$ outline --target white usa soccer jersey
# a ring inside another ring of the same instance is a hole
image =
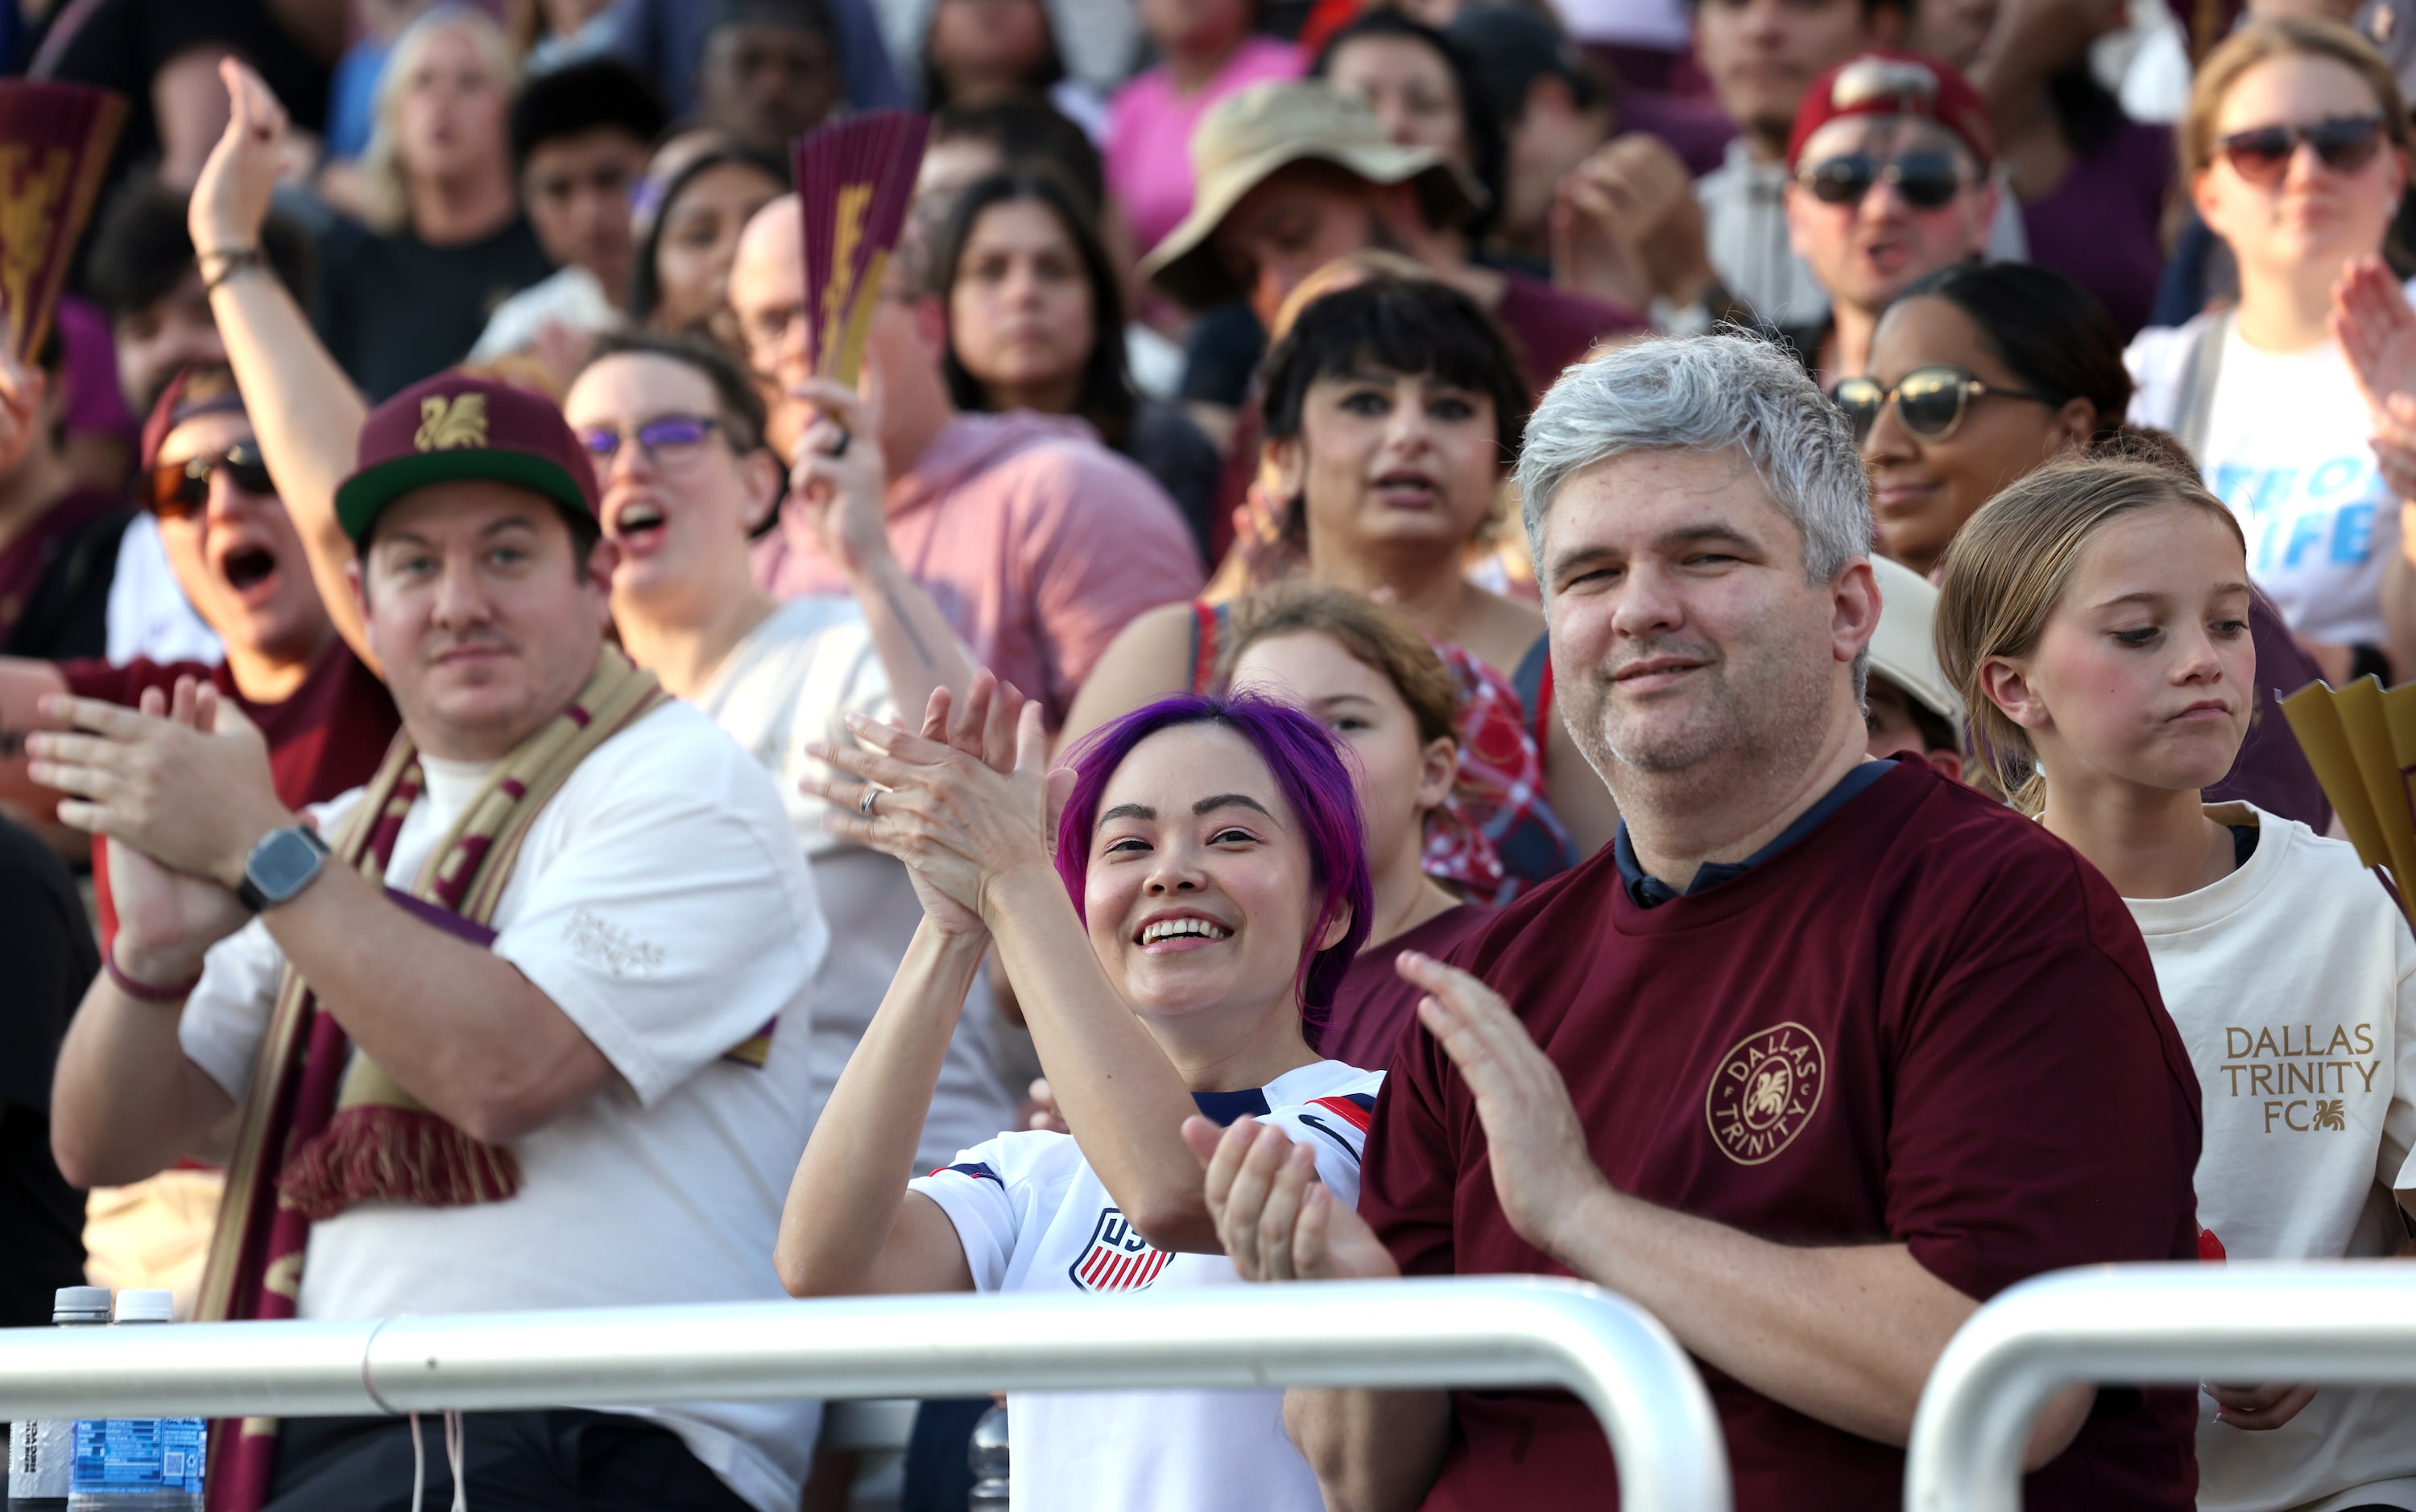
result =
[[[1283,1433],[1279,1391],[1014,1394],[1010,1405],[1012,1512],[1319,1512],[1323,1505],[1311,1473]],[[911,1184],[941,1205],[959,1234],[977,1290],[1112,1292],[1242,1284],[1231,1263],[1221,1255],[1172,1254],[1153,1249],[1134,1231],[1068,1135],[1014,1131],[961,1153],[954,1163]],[[1382,1074],[1323,1060],[1285,1074],[1254,1092],[1194,1095],[1203,1114],[1222,1125],[1246,1114],[1282,1126],[1292,1140],[1316,1149],[1319,1176],[1339,1200],[1356,1205],[1362,1148]]]

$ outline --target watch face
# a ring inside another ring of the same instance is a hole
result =
[[[281,901],[291,896],[316,874],[322,853],[300,835],[289,830],[273,832],[252,856],[247,871],[262,893],[271,901]]]

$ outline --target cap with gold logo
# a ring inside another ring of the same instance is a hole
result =
[[[356,471],[337,490],[338,521],[356,545],[363,543],[379,513],[402,495],[432,483],[481,478],[523,487],[551,500],[565,512],[594,520],[597,512],[596,477],[587,457],[554,403],[541,394],[510,383],[448,371],[401,391],[373,410],[363,426],[356,453]]]

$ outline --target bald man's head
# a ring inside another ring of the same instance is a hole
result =
[[[803,302],[805,277],[802,214],[798,197],[793,193],[775,199],[754,214],[743,230],[730,275],[729,298],[746,342],[748,363],[760,375],[775,381],[785,390],[811,376]]]

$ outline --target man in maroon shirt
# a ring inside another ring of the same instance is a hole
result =
[[[1278,1130],[1192,1131],[1235,1264],[1257,1277],[1529,1272],[1580,1276],[1628,1295],[1659,1317],[1700,1362],[1721,1418],[1741,1512],[1895,1506],[1913,1408],[1940,1349],[1980,1302],[2030,1275],[2091,1262],[2193,1259],[2198,1090],[2127,910],[2104,878],[2040,828],[1917,762],[1868,759],[1860,686],[1878,610],[1865,478],[1845,427],[1792,360],[1753,339],[1712,337],[1629,346],[1563,378],[1531,421],[1519,476],[1547,591],[1559,707],[1625,816],[1614,846],[1509,906],[1442,963],[1405,956],[1402,972],[1429,992],[1379,1100],[1357,1216],[1307,1187]],[[1595,1507],[1611,1483],[1606,1442],[1583,1407],[1560,1393],[1301,1392],[1288,1402],[1289,1426],[1336,1504],[1364,1508]],[[2057,1397],[2035,1424],[2028,1457],[2031,1508],[2183,1512],[2195,1495],[2192,1393],[2077,1386]]]
[[[180,676],[212,681],[263,729],[281,801],[294,806],[328,800],[371,776],[399,724],[385,684],[339,639],[295,530],[269,478],[232,373],[221,366],[189,369],[170,383],[144,428],[140,488],[160,523],[162,541],[181,591],[226,647],[220,664],[134,662],[117,666],[98,659],[50,663],[0,658],[0,725],[16,731],[39,725],[30,712],[40,695],[57,690],[134,706],[148,688],[171,693]],[[18,796],[23,753],[12,743],[0,754],[0,794]]]

